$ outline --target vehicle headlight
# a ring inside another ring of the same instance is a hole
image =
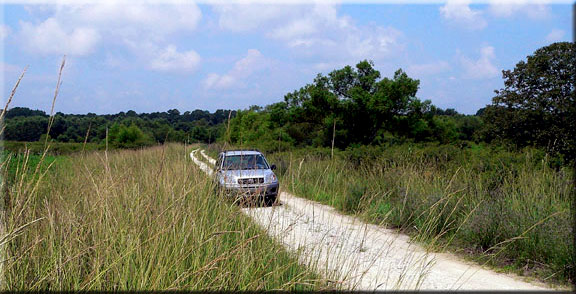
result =
[[[271,183],[277,181],[277,178],[275,174],[273,173],[267,175],[265,180],[267,184],[268,183]]]

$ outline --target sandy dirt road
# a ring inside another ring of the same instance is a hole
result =
[[[242,208],[243,212],[248,215],[289,251],[297,254],[300,262],[312,268],[327,278],[336,282],[344,289],[363,290],[546,290],[553,290],[542,285],[531,284],[523,281],[518,277],[494,272],[468,262],[463,261],[451,254],[427,252],[419,246],[410,242],[409,237],[379,226],[364,223],[356,218],[338,213],[334,208],[282,192],[279,204],[271,207]],[[190,155],[193,161],[208,174],[212,175],[212,166],[198,159],[196,154],[198,150],[194,150]],[[200,152],[208,162],[213,162],[205,153]]]

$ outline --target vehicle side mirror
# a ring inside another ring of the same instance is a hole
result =
[[[272,164],[270,167],[271,170],[276,170],[276,168],[277,168],[275,164]]]

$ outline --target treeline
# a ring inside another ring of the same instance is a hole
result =
[[[482,139],[476,135],[483,124],[481,118],[476,115],[463,115],[452,109],[444,110],[435,106],[428,100],[421,101],[416,96],[420,81],[411,78],[401,70],[396,71],[393,78],[381,78],[380,72],[374,69],[372,62],[362,61],[354,67],[348,66],[331,72],[326,76],[319,74],[313,82],[296,91],[286,94],[283,102],[274,103],[263,108],[254,106],[247,110],[239,111],[235,118],[230,121],[231,129],[226,139],[235,144],[256,144],[265,149],[272,150],[283,150],[292,146],[334,147],[344,149],[350,146],[392,144],[408,141],[449,143],[459,141],[477,141]]]
[[[72,142],[81,143],[85,141],[92,143],[104,144],[107,137],[111,147],[128,148],[151,145],[168,141],[173,142],[193,142],[212,143],[221,135],[223,123],[230,117],[234,117],[237,111],[218,110],[213,113],[202,110],[187,111],[181,114],[176,108],[163,112],[143,113],[139,114],[132,110],[115,114],[99,115],[92,113],[83,115],[56,113],[51,124],[49,115],[43,111],[20,107],[15,107],[6,111],[4,130],[4,139],[11,141],[37,141],[45,139],[50,123],[49,139],[56,142]]]

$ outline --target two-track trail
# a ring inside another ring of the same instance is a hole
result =
[[[281,192],[279,205],[268,207],[242,208],[243,212],[249,216],[289,251],[297,254],[300,262],[311,267],[324,276],[341,284],[344,289],[367,290],[546,290],[551,289],[521,281],[516,277],[491,271],[474,264],[460,260],[452,254],[427,252],[419,246],[410,242],[409,237],[376,225],[367,224],[354,217],[340,214],[334,208]],[[208,174],[212,175],[212,166],[196,158],[197,149],[189,153],[193,161]],[[201,151],[201,155],[210,163],[216,162]]]

